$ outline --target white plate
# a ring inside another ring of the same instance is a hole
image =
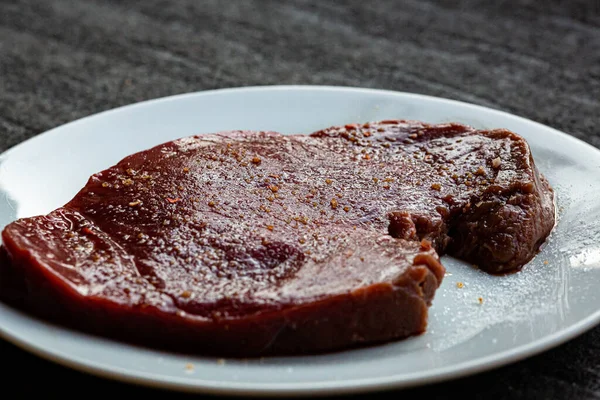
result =
[[[43,357],[77,369],[120,380],[173,389],[224,394],[335,394],[395,388],[433,382],[479,372],[527,357],[561,343],[594,326],[600,320],[600,264],[599,237],[600,151],[560,132],[525,119],[486,108],[448,100],[412,94],[351,88],[290,86],[231,89],[182,95],[128,106],[66,124],[16,146],[0,158],[0,227],[19,217],[46,213],[68,201],[86,182],[89,175],[112,165],[128,154],[183,136],[232,129],[276,130],[285,133],[308,133],[331,125],[397,118],[415,119],[430,122],[458,121],[480,128],[504,127],[518,132],[530,142],[538,167],[555,187],[561,216],[556,229],[544,250],[519,273],[501,277],[490,276],[449,258],[443,259],[449,273],[438,292],[430,312],[428,333],[418,337],[385,345],[327,355],[239,361],[177,355],[144,349],[86,335],[42,322],[0,304],[0,336]],[[464,282],[464,288],[458,289],[456,282]]]

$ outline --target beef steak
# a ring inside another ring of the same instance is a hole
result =
[[[310,135],[285,136],[271,132],[234,131],[179,139],[130,156],[110,168],[92,176],[86,186],[69,203],[45,216],[21,219],[8,225],[2,233],[6,261],[0,268],[0,296],[41,315],[81,329],[142,344],[190,352],[235,356],[321,352],[405,337],[425,331],[428,308],[445,272],[437,257],[446,251],[493,273],[517,269],[532,258],[554,225],[553,193],[546,181],[537,171],[526,141],[508,130],[481,131],[459,124],[431,125],[414,121],[386,121],[330,128]]]

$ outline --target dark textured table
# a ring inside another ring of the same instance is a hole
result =
[[[415,92],[461,100],[500,109],[550,125],[600,147],[600,5],[600,1],[418,1],[226,1],[4,1],[0,1],[0,147],[1,151],[57,125],[97,112],[133,102],[180,93],[224,87],[279,84],[318,84],[360,86]],[[384,393],[380,396],[408,398],[416,396],[507,399],[600,398],[600,327],[558,348],[516,364],[476,376],[417,389]],[[68,398],[96,393],[101,395],[148,396],[165,393],[104,380],[75,372],[39,359],[0,340],[3,393],[51,398],[59,394]]]

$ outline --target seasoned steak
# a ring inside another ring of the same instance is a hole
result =
[[[285,136],[271,132],[235,131],[176,140],[130,156],[113,167],[92,176],[86,186],[69,203],[48,215],[22,219],[7,226],[2,235],[7,261],[0,268],[0,295],[41,315],[91,332],[153,346],[198,353],[237,356],[320,352],[407,337],[425,331],[428,307],[445,273],[437,254],[448,252],[493,273],[517,269],[532,258],[554,225],[553,193],[546,181],[537,171],[525,140],[508,130],[479,131],[460,124],[431,125],[413,121],[384,121],[330,128],[310,135]]]

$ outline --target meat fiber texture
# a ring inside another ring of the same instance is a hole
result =
[[[396,120],[334,127],[308,135],[283,135],[273,132],[233,131],[182,138],[127,157],[116,165],[92,176],[86,186],[67,204],[45,216],[20,219],[7,226],[2,233],[4,260],[0,269],[0,297],[41,316],[89,332],[152,347],[223,356],[250,356],[316,353],[399,339],[425,331],[428,308],[446,272],[437,255],[449,253],[493,273],[518,269],[534,256],[554,225],[553,191],[537,170],[525,139],[507,130],[478,130],[459,124],[432,125],[415,121]]]

